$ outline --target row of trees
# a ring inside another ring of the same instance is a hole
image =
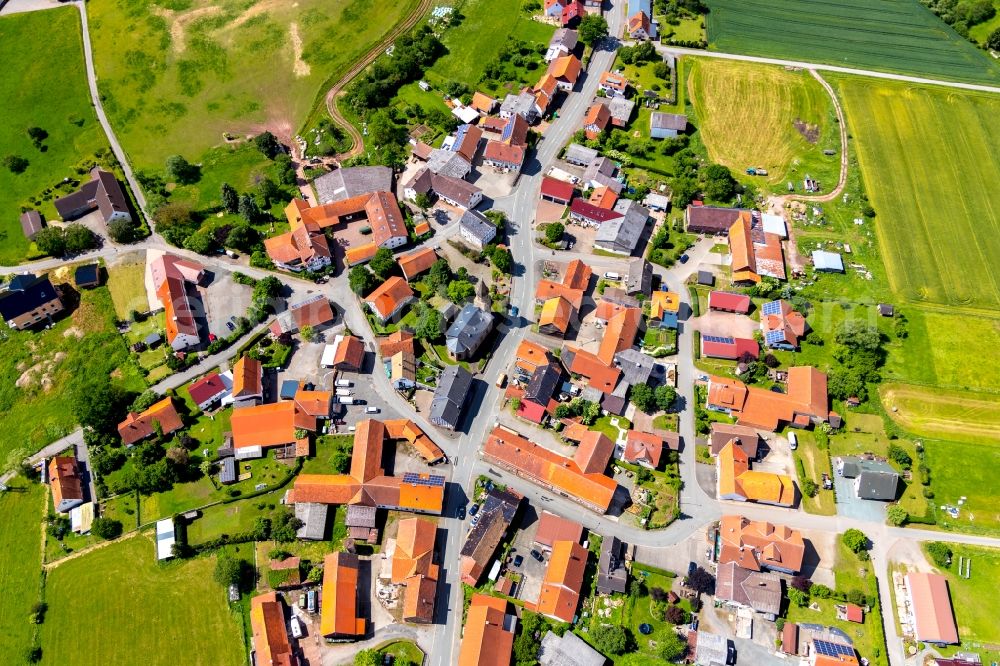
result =
[[[40,251],[50,256],[59,257],[78,254],[96,248],[99,241],[92,231],[83,225],[74,223],[63,227],[51,226],[44,227],[36,234],[34,241]],[[120,221],[124,224],[132,226],[129,222]]]
[[[376,109],[385,108],[401,86],[419,79],[427,67],[447,51],[429,26],[424,26],[411,33],[398,38],[394,44],[392,56],[380,58],[372,65],[366,73],[356,79],[346,91],[346,101],[362,116]]]

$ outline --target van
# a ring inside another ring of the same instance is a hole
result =
[[[239,254],[234,251],[228,249],[227,254],[230,258],[235,259],[239,258]]]
[[[788,434],[788,439],[791,450],[797,450],[797,437],[796,433],[792,432]]]
[[[365,413],[370,414],[378,414],[381,410],[377,407],[373,406],[369,406],[365,408]]]
[[[621,275],[615,272],[607,272],[603,274],[605,279],[612,280],[616,281],[621,280]]]
[[[334,395],[341,396],[350,396],[354,393],[350,389],[344,388],[337,388]]]
[[[316,590],[309,590],[307,593],[307,611],[310,613],[315,613],[317,608],[316,599]]]
[[[355,404],[354,398],[349,396],[337,396],[335,401],[339,404],[347,405],[351,405]]]
[[[501,373],[496,382],[496,387],[503,388],[506,383],[507,379],[507,373]]]
[[[301,625],[297,617],[292,617],[290,624],[291,629],[291,633],[294,638],[298,639],[302,638],[303,634]]]
[[[344,379],[338,379],[335,384],[336,387],[352,387],[353,385],[351,381]]]

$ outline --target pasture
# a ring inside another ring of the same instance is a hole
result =
[[[935,494],[933,501],[935,506],[948,505],[955,506],[962,497],[966,498],[958,517],[954,519],[942,511],[935,512],[938,525],[950,530],[996,534],[1000,533],[1000,508],[996,500],[994,472],[1000,464],[1000,448],[982,443],[969,443],[924,439],[923,443],[925,450],[925,460],[931,471],[931,487]]]
[[[13,265],[25,260],[32,252],[30,243],[23,235],[19,221],[22,206],[38,208],[47,219],[58,218],[51,198],[42,196],[45,190],[56,186],[65,177],[80,177],[73,168],[82,161],[107,148],[106,138],[92,110],[85,76],[79,16],[75,7],[65,7],[46,12],[23,13],[0,17],[0,61],[5,62],[5,74],[0,80],[0,97],[4,100],[3,121],[0,125],[0,156],[15,155],[28,159],[29,165],[23,173],[13,174],[6,168],[0,168],[0,264]],[[39,127],[49,134],[37,149],[27,134],[28,127]],[[40,34],[46,35],[44,49],[36,48]],[[46,200],[37,205],[29,201],[39,197]]]
[[[33,627],[28,620],[31,607],[38,600],[40,583],[42,520],[45,508],[44,502],[45,488],[38,484],[28,484],[19,478],[11,482],[12,491],[0,494],[0,589],[4,590],[0,607],[0,663],[7,664],[21,663],[26,649],[31,645]]]
[[[417,5],[415,0],[393,3],[370,3],[358,0],[332,4],[321,0],[225,0],[217,1],[201,0],[156,4],[132,0],[96,0],[88,5],[96,62],[105,108],[137,169],[161,170],[168,155],[180,153],[196,163],[208,148],[222,143],[225,131],[237,136],[267,129],[286,140],[290,140],[331,81],[342,73]]]
[[[970,443],[990,443],[1000,445],[1000,395],[900,384],[885,384],[880,387],[880,393],[884,407],[902,427],[909,432],[922,437],[942,437]]]
[[[821,63],[934,78],[997,84],[1000,80],[1000,66],[984,53],[963,39],[951,28],[918,2],[893,0],[836,0],[832,2],[802,2],[798,0],[708,0],[707,31],[710,50]]]
[[[858,159],[872,204],[877,212],[876,226],[892,290],[908,300],[984,310],[1000,309],[1000,276],[995,269],[1000,252],[1000,206],[991,191],[1000,178],[1000,98],[983,94],[961,93],[933,88],[845,77],[838,81],[850,129],[857,142]]]
[[[779,67],[734,61],[695,58],[690,61],[689,94],[697,115],[696,124],[711,159],[742,174],[747,167],[766,168],[770,174],[765,178],[754,178],[754,182],[765,180],[772,185],[783,184],[787,180],[799,180],[808,174],[832,188],[840,176],[840,143],[833,105],[828,95],[817,80],[805,71],[791,72]],[[823,149],[836,149],[836,156],[823,155]]]
[[[41,642],[44,647],[42,664],[104,664],[119,663],[215,665],[237,665],[245,663],[238,618],[229,610],[223,588],[213,580],[215,557],[206,556],[184,561],[156,562],[154,541],[147,532],[127,538],[60,565],[48,573],[45,596],[50,608],[41,629]],[[86,618],[87,631],[80,631],[81,618]]]

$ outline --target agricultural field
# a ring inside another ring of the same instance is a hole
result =
[[[922,437],[947,437],[954,440],[972,443],[988,442],[1000,446],[1000,396],[995,395],[902,384],[884,384],[879,388],[882,400],[887,409],[896,409],[892,413],[894,419],[909,432]]]
[[[995,257],[1000,256],[1000,236],[991,220],[1000,219],[1000,210],[990,187],[1000,180],[1000,126],[994,120],[1000,116],[1000,99],[993,96],[845,77],[838,81],[849,124],[858,144],[859,162],[876,215],[876,225],[893,292],[909,300],[983,310],[1000,309],[1000,277],[994,269]]]
[[[110,293],[106,287],[77,292],[67,284],[66,299],[68,312],[50,329],[39,331],[5,330],[0,336],[0,433],[0,459],[4,459],[13,449],[21,447],[34,451],[74,430],[77,422],[67,403],[75,377],[90,379],[101,376],[110,377],[113,383],[128,391],[141,392],[147,384],[132,361],[122,338],[114,328],[115,314]],[[72,281],[72,267],[64,267],[50,274],[53,284],[65,284]]]
[[[41,628],[41,642],[44,647],[42,664],[93,663],[118,663],[129,656],[140,658],[144,664],[240,665],[245,662],[238,619],[229,609],[223,588],[213,580],[214,556],[204,556],[190,560],[157,564],[153,539],[147,534],[139,534],[65,562],[49,572],[46,585],[47,617]],[[90,627],[100,627],[101,631],[79,631],[82,617]]]
[[[288,142],[317,102],[332,78],[340,75],[418,4],[414,1],[374,4],[356,0],[332,5],[321,0],[237,0],[146,3],[124,0],[98,0],[88,5],[97,67],[105,108],[137,168],[160,170],[167,156],[178,153],[197,163],[210,147],[222,144],[226,132],[236,136],[268,129]]]
[[[42,524],[45,490],[43,486],[18,479],[11,482],[11,491],[0,494],[0,587],[4,592],[0,610],[0,663],[9,664],[22,663],[24,652],[31,645],[33,627],[28,620],[31,607],[38,599],[40,581]]]
[[[53,203],[55,195],[43,196],[44,191],[57,185],[66,177],[81,178],[74,169],[88,159],[93,160],[95,153],[107,151],[107,141],[92,109],[85,75],[79,17],[75,6],[46,11],[0,17],[0,58],[5,64],[5,74],[0,83],[0,96],[4,101],[4,119],[0,126],[0,156],[15,155],[28,159],[29,165],[23,173],[13,174],[6,168],[0,169],[0,264],[13,265],[37,254],[23,234],[18,220],[22,206],[35,207],[48,219],[58,219]],[[28,127],[39,127],[49,134],[37,149],[27,134]],[[39,34],[46,34],[44,50],[37,48]],[[37,204],[29,201],[39,197],[45,200]]]
[[[798,181],[807,174],[832,188],[838,181],[840,169],[840,138],[834,108],[829,96],[818,81],[805,71],[788,71],[780,67],[714,59],[692,59],[688,84],[697,119],[692,122],[697,125],[711,159],[741,173],[748,167],[766,168],[770,174],[762,179],[773,186],[783,186],[786,180]],[[836,155],[823,155],[825,149],[835,149]]]
[[[935,78],[997,84],[1000,80],[1000,67],[984,53],[970,44],[918,2],[886,0],[839,0],[822,3],[805,3],[794,0],[708,0],[707,33],[711,50],[820,63]]]

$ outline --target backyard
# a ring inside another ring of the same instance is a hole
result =
[[[21,13],[0,18],[0,59],[5,63],[7,72],[0,83],[0,96],[4,101],[4,121],[0,126],[0,155],[14,155],[26,158],[29,164],[24,172],[15,174],[3,167],[0,174],[0,264],[13,265],[37,254],[23,234],[19,222],[22,205],[36,208],[48,219],[59,219],[53,204],[55,196],[71,191],[65,185],[55,194],[44,195],[44,191],[59,186],[64,177],[76,179],[90,178],[74,169],[88,159],[93,160],[96,152],[107,150],[106,138],[94,114],[86,84],[79,15],[74,6],[45,12]],[[36,149],[26,131],[30,127],[40,127],[48,135]],[[45,34],[44,49],[37,48],[40,34]],[[30,200],[40,197],[40,203],[32,204]]]
[[[1000,463],[1000,447],[989,445],[924,439],[925,461],[931,471],[931,488],[934,493],[933,505],[957,507],[962,502],[957,518],[953,518],[944,511],[936,511],[937,524],[946,529],[978,533],[1000,534],[1000,508],[996,499],[994,473]]]
[[[46,587],[46,599],[49,609],[41,631],[44,664],[79,663],[83,654],[87,663],[119,663],[124,656],[141,657],[142,663],[152,665],[186,664],[211,666],[226,665],[238,666],[246,661],[237,618],[228,607],[224,589],[213,580],[214,555],[157,564],[153,540],[149,534],[138,534],[64,563],[49,572]],[[100,627],[100,631],[80,631],[80,618],[86,618],[88,626]]]
[[[708,0],[707,31],[710,50],[824,63],[849,67],[901,73],[927,77],[997,84],[1000,79],[1000,67],[918,2],[897,2],[893,0],[839,0],[835,3],[803,3],[796,0]]]
[[[0,663],[9,664],[21,663],[26,649],[32,644],[33,625],[28,620],[32,605],[38,600],[40,583],[42,520],[44,513],[44,486],[17,479],[10,483],[11,491],[0,493],[0,588],[4,591],[3,600],[0,604]]]

